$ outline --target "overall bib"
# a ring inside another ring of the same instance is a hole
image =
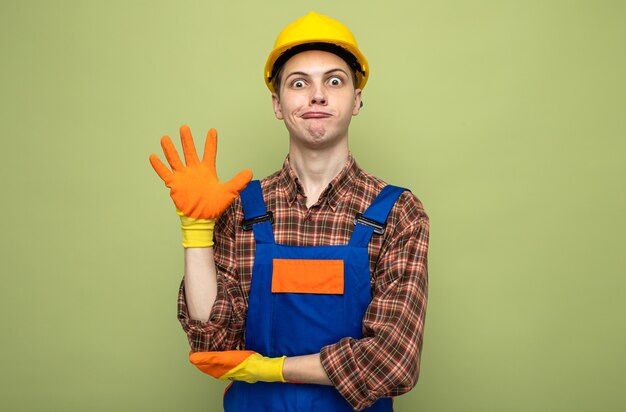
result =
[[[253,230],[256,247],[256,253],[253,267],[246,326],[246,350],[252,350],[269,357],[294,356],[319,353],[322,347],[335,343],[345,337],[362,338],[362,320],[371,298],[368,244],[374,232],[382,233],[388,215],[396,200],[405,189],[389,185],[384,188],[365,212],[356,216],[354,230],[347,245],[318,246],[288,246],[275,243],[271,222],[271,213],[267,212],[259,181],[251,181],[241,195],[244,217],[244,230]],[[235,380],[224,394],[224,408],[226,412],[261,411],[283,412],[300,411],[323,412],[352,411],[351,407],[333,386],[307,384],[258,382],[253,384]],[[392,398],[381,398],[366,411],[392,411]]]

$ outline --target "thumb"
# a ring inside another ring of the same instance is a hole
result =
[[[252,178],[253,174],[251,170],[247,169],[243,169],[245,170],[240,171],[237,175],[224,184],[226,190],[232,193],[239,193],[245,188]]]

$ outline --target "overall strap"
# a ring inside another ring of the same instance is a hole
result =
[[[242,226],[244,230],[253,230],[255,241],[258,243],[275,243],[272,227],[272,223],[273,219],[272,212],[268,212],[264,201],[261,186],[259,180],[252,180],[240,194],[244,216],[244,220]]]
[[[390,185],[386,185],[363,214],[357,214],[355,221],[355,227],[349,242],[349,246],[363,247],[367,247],[373,233],[383,234],[386,228],[386,224],[387,218],[396,201],[402,193],[408,189]]]

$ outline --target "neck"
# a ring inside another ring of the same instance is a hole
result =
[[[289,158],[290,164],[299,180],[307,197],[306,206],[310,207],[318,201],[320,195],[332,180],[338,175],[345,165],[348,158],[349,152],[347,146],[339,148],[335,147],[330,150],[301,150],[295,145],[290,145],[289,154]]]

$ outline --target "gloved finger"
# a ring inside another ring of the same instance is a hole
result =
[[[182,125],[180,128],[180,134],[183,151],[186,163],[187,166],[199,164],[199,160],[197,154],[194,144],[190,129],[188,125]]]
[[[209,168],[209,173],[217,179],[216,166],[217,137],[217,133],[216,129],[212,128],[208,131],[205,142],[203,158],[202,162]]]
[[[185,168],[169,136],[163,136],[161,140],[161,145],[163,149],[165,156],[173,171],[176,172],[184,170]]]
[[[233,351],[211,352],[192,352],[189,356],[190,362],[202,371],[214,377],[219,378],[246,360],[246,359],[257,352],[252,351],[240,350],[231,350]]]
[[[245,188],[252,178],[253,174],[251,170],[247,169],[243,169],[245,170],[240,171],[237,175],[224,184],[225,189],[231,193],[239,193]]]
[[[149,160],[152,166],[155,171],[166,184],[171,179],[172,173],[163,163],[156,154],[150,154]]]

